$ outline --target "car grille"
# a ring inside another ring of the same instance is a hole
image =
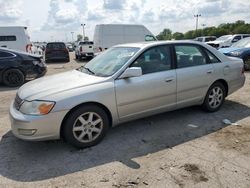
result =
[[[23,101],[18,95],[17,93],[15,99],[14,103],[14,107],[18,110],[19,110],[23,102]]]

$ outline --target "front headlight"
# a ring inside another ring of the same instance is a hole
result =
[[[229,55],[234,56],[240,56],[242,53],[242,51],[234,51],[229,53],[231,54]]]
[[[44,115],[49,113],[53,108],[55,104],[55,102],[49,101],[39,101],[33,100],[35,101],[24,101],[20,108],[20,112],[25,113],[23,114],[34,115]]]

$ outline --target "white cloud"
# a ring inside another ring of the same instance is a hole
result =
[[[123,9],[125,4],[126,4],[126,0],[103,0],[103,8],[106,9],[120,10]]]
[[[22,1],[20,0],[7,0],[9,1],[4,0],[0,0],[0,5],[1,9],[0,14],[0,21],[2,22],[6,21],[7,22],[11,21],[15,21],[19,19],[22,13],[21,9],[20,11],[20,7],[22,3]]]
[[[57,24],[58,23],[66,24],[72,22],[73,22],[77,19],[78,15],[78,11],[74,9],[63,9],[65,10],[60,10],[57,12],[56,13],[54,18]]]
[[[195,29],[195,21],[194,14],[200,13],[199,26],[205,23],[207,27],[240,20],[244,20],[250,23],[250,18],[249,14],[250,6],[249,0],[239,0],[235,1],[223,0],[191,0],[187,1],[179,0],[107,0],[45,0],[41,1],[23,0],[0,0],[0,21],[1,25],[9,25],[15,23],[28,25],[31,37],[31,39],[34,35],[34,40],[41,40],[50,39],[52,35],[56,40],[63,40],[68,34],[70,39],[70,32],[73,31],[77,34],[82,33],[81,22],[86,24],[85,30],[87,35],[92,39],[94,32],[94,28],[96,24],[115,23],[143,24],[155,34],[159,33],[165,28],[169,28],[174,32],[185,32],[191,29]],[[42,8],[38,11],[33,7],[37,4]],[[46,3],[46,6],[41,5]]]

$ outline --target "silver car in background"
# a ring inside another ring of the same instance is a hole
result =
[[[80,148],[92,146],[100,142],[107,132],[109,128],[121,123],[151,115],[194,105],[201,105],[204,110],[211,112],[218,111],[224,101],[225,97],[242,87],[245,81],[243,64],[242,59],[227,57],[208,45],[192,41],[170,41],[162,42],[139,43],[119,45],[111,48],[76,70],[45,77],[28,83],[21,87],[18,91],[15,99],[10,106],[10,115],[12,131],[18,138],[26,140],[43,140],[64,138],[69,143]]]

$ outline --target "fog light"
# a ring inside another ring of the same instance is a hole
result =
[[[18,129],[18,133],[21,135],[27,136],[31,136],[35,134],[37,130],[35,129]]]

